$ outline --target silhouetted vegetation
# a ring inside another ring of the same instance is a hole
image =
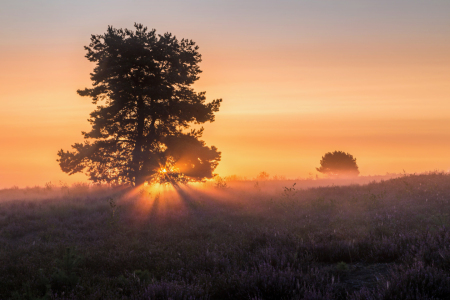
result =
[[[203,128],[189,130],[191,125],[214,121],[214,113],[219,110],[221,99],[206,103],[205,92],[196,93],[190,86],[199,79],[201,56],[193,40],[179,39],[169,33],[158,35],[139,24],[135,24],[135,31],[110,27],[104,35],[92,35],[90,45],[86,47],[88,60],[96,63],[91,79],[94,87],[78,91],[78,95],[91,97],[94,104],[98,104],[97,109],[90,114],[91,132],[83,132],[85,142],[73,144],[73,152],[60,150],[58,154],[60,167],[65,172],[71,174],[85,171],[92,182],[139,185],[148,182],[176,182],[197,181],[213,177],[213,171],[220,160],[220,152],[213,146],[209,149],[201,139]]]
[[[336,177],[345,177],[358,176],[359,172],[358,167],[356,163],[356,159],[351,154],[341,151],[327,152],[322,158],[320,162],[320,168],[316,168],[317,171],[329,176]]]
[[[252,188],[254,181],[246,182],[247,186],[241,189],[228,180],[226,188],[215,188],[216,182],[210,182],[211,189],[185,187],[176,198],[145,190],[132,194],[133,190],[116,189],[99,186],[84,186],[40,188],[0,190],[0,299],[382,299],[447,299],[450,291],[450,205],[450,174],[434,173],[426,175],[412,175],[364,185],[332,186],[303,189],[303,182],[283,181],[266,181],[257,192]]]

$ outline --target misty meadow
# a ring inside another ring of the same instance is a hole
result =
[[[233,181],[221,179],[200,184],[181,185],[176,188],[165,186],[130,189],[80,184],[69,187],[48,183],[45,187],[2,189],[0,195],[0,298],[5,299],[447,299],[450,294],[450,238],[449,223],[450,175],[446,173],[431,173],[419,175],[404,175],[396,178],[374,181],[370,178],[355,180],[350,184],[344,180],[331,182],[326,180],[261,180]]]
[[[186,1],[13,0],[0,2],[0,300],[150,299],[157,300],[222,300],[335,299],[339,300],[450,299],[450,84],[450,0],[388,0],[370,1],[346,0],[294,1],[290,0]]]

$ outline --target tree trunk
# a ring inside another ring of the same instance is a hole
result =
[[[138,118],[136,142],[135,143],[135,147],[133,151],[132,166],[133,171],[134,175],[134,185],[137,186],[142,184],[145,182],[145,178],[144,174],[142,174],[140,166],[142,161],[142,147],[144,144],[144,138],[145,116],[145,105],[142,97],[138,97],[137,102],[137,114]]]
[[[149,127],[149,131],[147,136],[146,137],[146,143],[151,143],[156,140],[155,135],[155,121],[156,119],[154,115],[151,116],[152,119]],[[142,170],[143,172],[147,172],[147,175],[150,175],[149,171],[150,163],[152,161],[149,160],[150,154],[150,147],[147,147],[147,151],[143,152],[145,159],[143,159],[143,163]]]

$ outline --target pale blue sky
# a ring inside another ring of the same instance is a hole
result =
[[[304,39],[320,41],[324,39],[393,39],[397,38],[410,39],[426,38],[443,39],[450,36],[450,0],[379,0],[375,1],[355,0],[257,1],[213,1],[207,0],[185,1],[115,1],[80,0],[76,1],[56,0],[15,0],[1,1],[0,8],[0,32],[2,45],[37,43],[77,43],[91,33],[103,33],[107,25],[118,27],[131,27],[135,21],[160,31],[168,31],[198,40],[212,40],[219,43],[222,39],[234,38],[239,41],[265,43],[271,40],[283,43],[290,43],[292,39]]]

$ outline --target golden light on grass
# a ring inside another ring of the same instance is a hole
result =
[[[144,224],[148,219],[157,218],[163,220],[168,218],[170,213],[176,211],[181,215],[189,214],[203,206],[206,205],[206,199],[213,200],[218,203],[223,203],[232,198],[229,193],[231,191],[225,189],[221,190],[215,188],[214,181],[207,181],[203,182],[190,182],[186,184],[174,182],[168,183],[161,183],[145,184],[132,188],[124,197],[127,204],[132,206],[134,211],[133,217],[138,224]],[[161,168],[158,173],[162,176],[168,176],[171,171],[166,168]]]

